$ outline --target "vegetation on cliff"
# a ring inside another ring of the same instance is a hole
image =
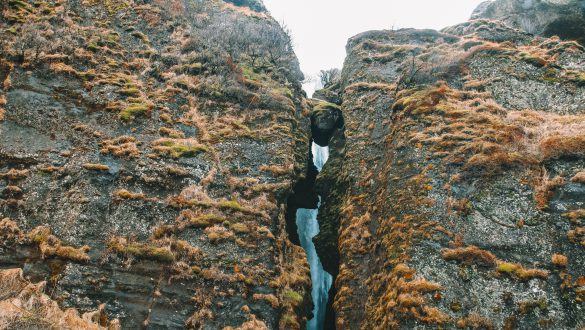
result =
[[[0,2],[0,215],[0,236],[12,238],[1,241],[0,266],[13,268],[24,267],[27,276],[47,281],[51,298],[83,312],[100,308],[101,312],[119,320],[122,327],[216,328],[231,327],[298,328],[310,314],[310,287],[308,269],[302,249],[291,244],[285,231],[281,204],[306,163],[308,108],[301,89],[302,75],[292,49],[290,36],[268,13],[260,1],[192,1],[28,0]],[[253,298],[258,294],[273,297],[270,301]]]
[[[339,95],[345,123],[344,132],[332,136],[330,161],[317,180],[326,192],[319,219],[324,230],[315,241],[319,251],[334,258],[331,249],[337,249],[339,261],[334,307],[338,329],[401,329],[442,327],[504,329],[549,327],[571,329],[582,326],[583,274],[581,264],[584,260],[580,212],[584,189],[579,178],[584,167],[585,91],[577,78],[584,70],[585,51],[579,43],[554,37],[539,38],[507,26],[503,22],[477,19],[439,31],[426,30],[370,31],[351,38],[347,45],[348,55],[337,89],[323,95]]]

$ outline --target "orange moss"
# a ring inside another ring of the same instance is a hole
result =
[[[450,249],[445,249],[442,251],[442,255],[445,260],[455,260],[467,264],[467,265],[476,264],[483,266],[491,267],[495,266],[497,262],[497,258],[490,252],[479,248],[475,246],[469,246],[467,247],[458,248]]]
[[[472,313],[467,316],[467,317],[457,320],[456,324],[458,328],[486,329],[489,330],[494,329],[493,323],[488,319],[478,314]]]
[[[234,233],[222,226],[216,225],[214,225],[210,227],[207,227],[204,231],[208,238],[212,243],[221,241],[231,239],[234,237]]]
[[[559,268],[566,268],[568,264],[568,257],[565,256],[560,254],[554,254],[551,258],[551,262],[556,266]]]
[[[571,181],[574,182],[585,184],[585,171],[581,171],[576,174],[576,175],[571,178]]]
[[[88,312],[80,316],[78,311],[72,308],[63,311],[57,302],[44,293],[46,288],[46,282],[41,282],[34,284],[23,278],[23,269],[2,269],[0,273],[0,287],[2,294],[0,301],[0,325],[5,329],[65,329],[98,330],[108,329],[115,330],[121,329],[120,322],[116,319],[108,322],[105,304],[99,305],[97,310]]]
[[[145,197],[145,195],[141,193],[132,193],[124,189],[120,189],[113,193],[113,196],[118,199],[144,199]]]
[[[277,177],[285,175],[292,173],[293,169],[293,165],[292,164],[289,166],[267,165],[264,165],[260,166],[260,171],[268,172],[272,173],[273,176]]]
[[[168,137],[177,139],[181,139],[185,138],[185,134],[181,131],[174,129],[166,127],[163,127],[159,128],[159,133],[160,135]]]
[[[64,63],[51,63],[50,66],[50,68],[53,72],[58,73],[63,73],[75,75],[78,72],[72,67],[71,66]]]
[[[568,231],[567,236],[570,242],[575,243],[579,243],[580,245],[585,247],[585,227],[578,227],[576,228]]]
[[[570,222],[578,223],[580,219],[585,219],[585,209],[578,209],[573,211],[572,211],[562,214],[565,217],[569,218],[572,221]]]
[[[496,268],[497,272],[511,276],[518,279],[522,281],[528,281],[532,279],[541,279],[545,280],[549,277],[549,272],[545,270],[535,269],[526,269],[521,265],[516,263],[512,263],[499,261]]]
[[[111,154],[115,156],[124,157],[136,157],[140,155],[140,151],[138,150],[137,145],[141,143],[134,138],[130,136],[121,136],[116,138],[112,139],[105,140],[100,143],[101,148],[100,151],[103,154]]]
[[[169,246],[160,247],[153,242],[152,244],[144,243],[137,243],[129,242],[125,238],[119,237],[112,237],[108,243],[108,249],[116,253],[126,255],[132,255],[138,258],[148,259],[168,263],[175,261],[175,256],[172,252]]]
[[[539,209],[544,209],[548,208],[548,203],[553,194],[552,190],[559,188],[565,185],[565,181],[563,177],[557,176],[550,180],[548,176],[545,171],[545,173],[541,180],[541,183],[535,187],[534,197],[536,204]]]
[[[87,246],[83,246],[79,248],[75,248],[70,246],[64,245],[64,243],[52,234],[50,228],[43,226],[39,226],[32,230],[30,233],[26,234],[26,238],[32,242],[38,245],[43,257],[57,257],[78,262],[86,262],[90,260],[87,254],[91,247]]]
[[[29,172],[28,170],[20,170],[12,169],[4,173],[0,173],[0,178],[6,178],[10,180],[17,180],[25,178],[28,176]]]
[[[2,241],[6,243],[11,242],[17,242],[22,240],[22,233],[16,222],[8,218],[3,218],[5,219],[0,220],[0,238],[2,238]]]
[[[262,294],[257,293],[253,294],[253,299],[256,300],[264,300],[270,303],[270,305],[274,308],[278,308],[280,305],[278,298],[275,295],[271,294]]]
[[[539,145],[542,155],[545,160],[554,159],[562,157],[581,157],[585,156],[585,135],[569,136],[559,136],[551,136],[543,139]]]
[[[108,165],[100,164],[86,163],[82,165],[82,167],[88,170],[105,171],[109,170],[109,166]]]
[[[5,96],[1,95],[0,96],[0,121],[3,121],[5,117],[5,110],[4,108],[7,103]]]

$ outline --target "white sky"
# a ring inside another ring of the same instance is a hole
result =
[[[314,75],[322,69],[328,69],[334,67],[341,68],[345,57],[345,46],[348,38],[364,31],[407,27],[439,29],[468,20],[473,10],[482,0],[339,0],[263,0],[266,6],[274,18],[280,22],[284,22],[292,31],[296,53],[300,61],[302,70],[305,74]]]

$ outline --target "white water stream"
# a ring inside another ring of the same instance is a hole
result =
[[[320,230],[317,219],[318,209],[302,209],[297,209],[296,218],[297,229],[299,236],[301,245],[306,252],[310,267],[312,286],[312,298],[314,305],[313,314],[313,318],[307,322],[307,330],[319,330],[323,329],[329,290],[332,284],[332,276],[324,270],[321,262],[317,254],[312,238],[318,234]],[[319,146],[313,142],[312,147],[313,161],[319,172],[329,157],[329,148]]]

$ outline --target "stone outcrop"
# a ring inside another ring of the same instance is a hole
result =
[[[554,36],[558,36],[563,39],[578,40],[581,44],[585,44],[585,1],[578,0],[496,0],[481,3],[472,14],[472,19],[484,18],[502,21],[511,26],[519,28],[529,33],[549,37]]]
[[[585,163],[585,49],[576,41],[534,36],[497,20],[476,19],[440,31],[407,29],[395,31],[370,31],[349,39],[339,90],[345,127],[330,139],[331,156],[317,180],[317,188],[323,199],[319,215],[321,231],[315,242],[325,268],[336,276],[334,309],[337,329],[404,329],[469,328],[495,329],[580,328],[585,321],[583,302],[585,295],[583,207],[585,188],[582,180]]]
[[[338,105],[324,101],[315,99],[310,101],[313,110],[310,117],[311,121],[311,136],[313,141],[320,146],[324,146],[328,145],[330,139],[336,130],[343,127],[344,123],[341,111]]]

